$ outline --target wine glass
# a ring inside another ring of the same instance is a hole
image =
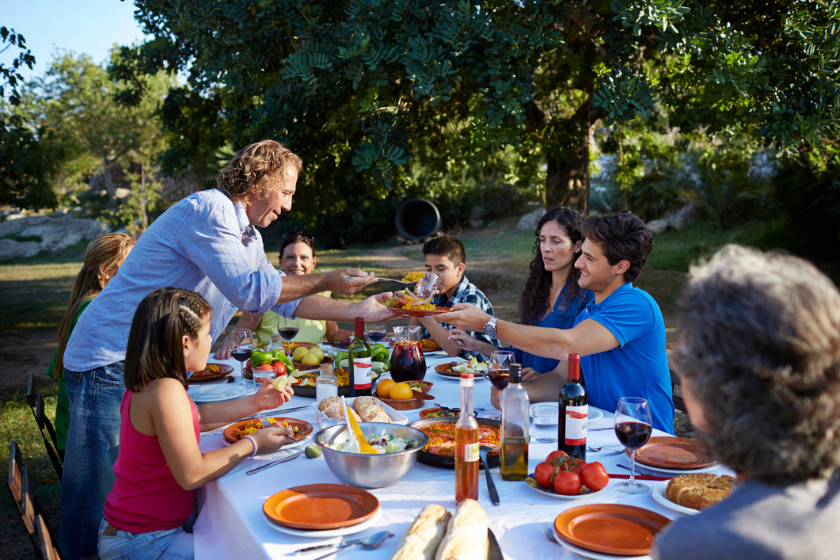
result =
[[[298,334],[299,328],[299,324],[296,317],[287,318],[281,316],[278,326],[278,331],[281,337],[287,341],[287,349],[286,354],[290,361],[292,360],[291,351],[291,340]]]
[[[513,360],[514,356],[513,352],[504,350],[492,352],[488,369],[488,378],[497,390],[502,391],[509,385],[509,365]]]
[[[621,492],[632,494],[639,494],[649,492],[649,487],[634,480],[635,450],[642,447],[649,440],[652,430],[652,423],[650,407],[647,399],[634,397],[623,397],[619,401],[616,408],[614,425],[616,434],[621,444],[630,451],[630,460],[631,464],[630,479],[626,482],[617,484],[614,488]]]
[[[240,362],[241,370],[240,387],[245,388],[244,366],[244,362],[249,359],[252,353],[254,344],[252,332],[248,329],[235,329],[231,331],[230,340],[230,346],[231,356],[236,360]]]
[[[386,327],[384,322],[366,322],[364,328],[365,332],[365,336],[373,342],[378,343],[384,339],[386,331]]]

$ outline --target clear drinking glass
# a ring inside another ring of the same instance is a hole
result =
[[[636,482],[634,470],[635,464],[635,450],[642,447],[649,440],[652,430],[652,422],[651,413],[648,401],[644,398],[630,397],[620,398],[617,405],[615,415],[615,432],[621,444],[630,451],[630,457],[631,467],[629,480],[614,486],[615,489],[621,492],[633,494],[647,493],[650,489],[647,485]]]
[[[431,272],[426,272],[426,275],[417,282],[414,287],[414,294],[421,302],[425,303],[429,302],[436,293],[437,289],[441,282],[439,277],[435,274]]]
[[[557,442],[559,411],[558,405],[555,403],[541,403],[532,406],[534,429],[533,435],[538,443],[552,443]]]
[[[231,356],[236,360],[240,362],[241,371],[240,386],[245,389],[244,362],[248,360],[252,353],[254,344],[252,332],[248,329],[235,329],[231,332],[230,341],[230,346]]]

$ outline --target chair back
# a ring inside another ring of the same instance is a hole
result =
[[[62,557],[59,551],[53,544],[53,538],[49,527],[43,515],[38,514],[35,520],[35,524],[38,542],[41,554],[43,560],[61,560]]]
[[[42,435],[48,455],[58,476],[59,480],[62,480],[63,471],[62,464],[57,451],[58,447],[56,433],[51,422],[45,413],[45,406],[42,394],[39,392],[36,397],[35,418]]]
[[[32,410],[33,414],[35,413],[36,400],[35,393],[35,388],[34,375],[31,371],[28,375],[27,384],[27,388],[25,396],[27,401],[29,405]]]
[[[19,510],[22,496],[22,462],[21,453],[15,440],[10,441],[9,456],[9,467],[7,484],[12,497]]]
[[[673,370],[669,370],[672,384],[672,397],[675,408],[680,411],[687,412],[685,406],[684,400],[682,396],[681,381],[680,377]],[[677,392],[681,393],[678,396]]]
[[[35,535],[36,502],[34,495],[34,485],[30,474],[27,467],[22,468],[22,495],[20,513],[27,531],[31,535]]]

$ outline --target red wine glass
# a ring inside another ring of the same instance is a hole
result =
[[[281,337],[287,341],[284,345],[286,348],[286,354],[290,361],[292,360],[291,345],[292,345],[291,340],[297,336],[299,329],[299,324],[296,317],[287,318],[281,316],[278,325],[278,332],[281,336]]]
[[[616,408],[614,425],[616,434],[621,444],[630,451],[630,477],[628,481],[617,484],[614,488],[620,492],[632,494],[641,494],[650,491],[648,486],[635,481],[635,451],[643,446],[649,440],[652,430],[651,412],[648,401],[644,398],[630,397],[624,397],[619,400]]]
[[[366,322],[364,328],[366,337],[373,343],[379,343],[384,339],[386,332],[386,327],[384,322]]]
[[[240,363],[241,370],[240,387],[245,388],[244,362],[250,358],[253,350],[253,335],[249,329],[235,329],[231,331],[230,340],[230,346],[231,356]]]
[[[496,389],[500,391],[504,390],[509,385],[509,370],[510,364],[513,360],[514,356],[513,352],[503,350],[492,352],[490,359],[490,363],[488,367],[488,378]]]

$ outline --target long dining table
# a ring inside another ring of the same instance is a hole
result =
[[[267,468],[249,477],[245,472],[292,453],[282,450],[245,460],[227,474],[206,485],[198,492],[199,514],[194,528],[195,556],[198,560],[217,559],[279,559],[303,547],[341,542],[341,537],[315,538],[293,536],[274,529],[263,514],[263,504],[270,496],[287,488],[314,483],[344,484],[329,468],[324,458],[309,459],[303,454],[293,460]],[[540,523],[552,523],[567,508],[596,503],[635,505],[674,519],[684,515],[655,501],[651,492],[638,495],[623,494],[612,488],[623,479],[611,479],[608,487],[595,494],[572,500],[546,496],[521,481],[502,481],[498,467],[490,470],[500,498],[500,506],[491,503],[484,476],[480,475],[479,502],[488,514],[489,525],[507,559],[556,558],[579,558],[575,554],[546,538]],[[373,551],[355,547],[338,552],[337,558],[359,557],[372,560],[390,558],[411,522],[427,504],[440,504],[455,513],[455,472],[417,462],[404,478],[394,486],[368,490],[380,501],[381,513],[365,531],[343,539],[364,537],[386,529],[395,535]],[[427,370],[425,380],[434,384],[430,392],[435,398],[433,402],[452,407],[460,407],[460,386],[457,379],[445,377],[434,371],[435,366],[453,360],[441,354],[426,356]],[[601,411],[602,416],[588,424],[588,445],[599,446],[618,443],[613,427],[613,412]],[[630,465],[620,446],[587,453],[587,462],[600,461],[611,474],[629,474],[621,465]],[[474,404],[479,416],[500,417],[490,402],[490,382],[476,375]],[[310,406],[316,399],[295,396],[282,408],[307,407],[282,415],[309,421],[318,432],[317,412]],[[557,447],[557,443],[537,443],[532,436],[529,451],[529,473]],[[202,434],[199,446],[204,453],[225,446],[222,429]],[[421,409],[398,411],[408,417],[408,423],[418,420]],[[237,383],[240,369],[238,362],[214,360],[208,361],[233,365]],[[660,481],[642,481],[653,489]],[[310,554],[299,558],[313,560],[321,554]],[[715,474],[730,473],[726,468],[720,468]],[[653,436],[669,435],[655,430]],[[321,345],[327,351],[335,351],[328,345]]]

